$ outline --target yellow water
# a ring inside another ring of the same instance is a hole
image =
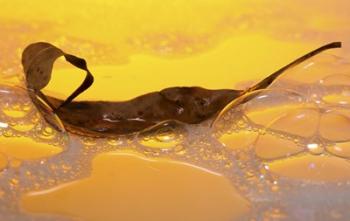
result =
[[[195,56],[188,56],[181,58],[172,59],[144,54],[131,56],[128,64],[117,66],[92,66],[91,71],[98,77],[95,83],[88,91],[78,98],[80,100],[124,100],[132,98],[148,92],[160,90],[167,87],[176,86],[195,86],[199,85],[206,88],[218,89],[221,88],[235,88],[238,83],[245,80],[252,80],[256,81],[265,77],[302,54],[307,53],[308,48],[312,48],[312,44],[307,45],[303,43],[296,43],[277,41],[273,41],[266,36],[254,34],[245,34],[236,38],[235,36],[221,42],[214,48],[203,52]],[[58,92],[58,94],[52,93],[61,98],[67,97],[71,91],[75,89],[83,79],[83,73],[73,69],[61,69],[53,72],[53,79],[46,89],[50,92]],[[254,67],[251,67],[251,63],[254,58]],[[281,52],[285,56],[280,56]],[[267,57],[267,51],[270,52]],[[114,92],[110,91],[112,87]],[[250,44],[254,41],[254,45]]]
[[[97,156],[92,163],[93,167],[90,177],[62,185],[62,186],[29,194],[23,198],[22,203],[25,210],[42,213],[61,213],[91,221],[100,220],[110,221],[119,219],[128,220],[196,220],[200,221],[209,220],[231,220],[249,211],[249,203],[239,196],[228,180],[219,174],[197,167],[164,159],[152,160],[131,152],[112,152]]]
[[[10,157],[11,157],[24,160],[37,159],[48,157],[59,153],[62,151],[62,148],[48,144],[40,142],[33,141],[31,138],[21,137],[17,137],[11,138],[1,137],[0,140],[0,151]]]
[[[344,49],[331,53],[346,56],[350,50],[350,32],[347,0],[339,0],[330,2],[310,1],[236,1],[222,0],[212,1],[190,0],[162,1],[158,0],[130,1],[90,1],[75,0],[54,2],[41,0],[33,1],[0,1],[0,32],[2,36],[0,52],[4,57],[0,62],[1,80],[23,85],[20,57],[21,52],[27,44],[37,41],[48,41],[71,53],[85,58],[96,80],[92,88],[80,96],[78,100],[125,100],[149,92],[172,86],[200,86],[208,88],[241,88],[259,80],[301,55],[329,41],[344,40]],[[151,158],[129,151],[100,153],[93,156],[91,175],[88,165],[84,176],[48,185],[40,184],[23,192],[21,211],[32,214],[52,214],[92,221],[109,220],[212,220],[223,221],[247,214],[251,205],[236,189],[228,177],[204,168],[164,157]],[[243,131],[225,134],[218,139],[232,150],[241,149],[255,142],[257,156],[264,160],[279,158],[278,162],[267,162],[272,171],[287,177],[317,181],[339,181],[349,180],[350,169],[348,161],[335,156],[318,156],[311,152],[298,157],[288,157],[300,152],[300,146],[292,141],[267,135],[256,138],[258,131]],[[4,171],[10,162],[17,168],[24,162],[60,156],[63,147],[25,137],[0,136],[0,171]],[[313,135],[317,126],[309,108],[290,112],[282,107],[247,113],[254,122],[265,125],[282,112],[289,112],[287,116],[270,127],[306,137]],[[56,63],[52,81],[44,92],[64,99],[77,87],[84,77],[84,73],[72,68],[61,59]],[[139,143],[157,149],[169,149],[177,143],[148,140]],[[292,116],[308,114],[308,129]],[[32,131],[31,125],[12,125],[15,131]],[[325,97],[326,101],[347,102],[349,97]],[[7,112],[5,107],[3,112],[12,118],[22,118],[21,112]],[[337,155],[348,156],[347,144],[337,144],[345,149]],[[68,165],[62,165],[68,172],[74,161],[68,161]],[[0,175],[0,182],[8,182]],[[275,149],[277,145],[285,148]],[[0,188],[0,199],[3,194]]]

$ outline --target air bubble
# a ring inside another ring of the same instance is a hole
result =
[[[299,153],[303,151],[303,148],[292,140],[290,140],[268,134],[263,134],[265,135],[259,135],[257,139],[254,144],[255,150],[256,155],[260,158],[264,160],[272,160],[281,158],[285,158]]]
[[[183,137],[186,133],[183,124],[176,121],[165,121],[149,128],[143,131],[139,134],[140,144],[146,147],[154,149],[165,150],[170,150],[175,148],[182,143]]]
[[[43,128],[40,132],[38,136],[43,139],[53,139],[55,136],[56,131],[52,128],[47,126],[48,127]]]
[[[334,74],[321,79],[319,83],[321,87],[323,87],[324,94],[322,98],[323,101],[328,104],[344,106],[349,106],[350,104],[350,75],[342,74]]]
[[[336,156],[344,158],[349,158],[350,160],[350,142],[338,142],[340,143],[329,144],[326,148],[327,151],[332,154]]]
[[[272,121],[284,115],[289,111],[304,105],[304,100],[302,96],[292,91],[284,90],[272,90],[266,89],[252,92],[241,97],[235,100],[225,107],[220,113],[213,123],[214,128],[219,126],[221,124],[228,125],[226,124],[236,125],[240,128],[242,124],[250,123],[254,126],[267,127]],[[228,121],[223,119],[230,119]]]
[[[246,149],[250,147],[254,142],[258,135],[258,133],[244,130],[240,130],[242,131],[226,133],[220,136],[219,139],[220,142],[227,147],[233,150],[242,149]]]
[[[118,139],[113,139],[109,138],[107,142],[109,145],[113,146],[117,146],[123,143],[122,142],[122,141]]]
[[[331,142],[339,142],[350,141],[350,118],[337,112],[332,110],[328,110],[323,113],[321,118],[320,121],[319,130],[321,137]]]
[[[28,113],[28,111],[26,111],[18,104],[10,104],[8,102],[2,110],[3,113],[7,116],[13,118],[21,118],[25,117]]]
[[[96,145],[97,143],[96,139],[95,139],[91,137],[82,137],[81,140],[80,140],[83,145],[83,147],[87,150],[89,150],[96,151],[97,149]],[[98,148],[100,148],[99,146]]]
[[[290,135],[305,135],[305,132],[301,132],[300,128],[305,129],[305,118],[311,120],[309,114],[308,109],[304,110],[307,106],[302,96],[292,91],[277,89],[279,90],[264,90],[253,92],[235,101],[227,107],[225,109],[214,122],[213,126],[215,130],[219,124],[241,124],[246,121],[246,128],[233,133],[231,132],[222,133],[219,139],[223,144],[235,150],[243,148],[247,152],[251,146],[257,156],[262,160],[271,160],[288,157],[299,153],[305,150],[295,140],[299,141],[298,137],[292,137],[290,138],[283,136],[283,133]],[[313,127],[312,135],[317,131],[318,113],[316,110],[316,123],[306,125]],[[226,116],[231,116],[231,120],[220,120]]]
[[[158,129],[157,135],[156,133],[155,139],[160,142],[171,142],[175,140],[176,138],[176,132],[169,128],[163,128],[159,130]]]
[[[282,116],[281,116],[269,125],[269,129],[276,131],[274,132],[285,133],[291,135],[295,135],[300,137],[307,138],[311,137],[317,133],[319,122],[320,114],[317,108],[299,108],[297,107],[288,111]]]
[[[270,88],[291,88],[295,89],[299,91],[298,89],[306,89],[302,87],[306,85],[308,86],[317,84],[320,80],[326,78],[330,73],[334,73],[335,69],[339,73],[347,72],[349,69],[349,65],[343,58],[330,54],[326,53],[322,53],[305,61],[300,64],[289,69],[272,84]],[[307,91],[303,91],[304,94]],[[284,84],[279,84],[281,82]]]

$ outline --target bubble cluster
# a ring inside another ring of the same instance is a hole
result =
[[[221,112],[213,124],[213,128],[215,135],[225,147],[231,149],[240,169],[246,177],[235,182],[243,193],[253,200],[257,197],[283,203],[289,210],[287,220],[293,220],[292,215],[300,212],[294,198],[298,198],[298,203],[313,216],[298,217],[297,220],[318,220],[316,214],[322,208],[328,208],[330,203],[334,203],[334,208],[344,208],[349,205],[347,198],[350,194],[347,190],[350,180],[348,176],[350,154],[350,123],[349,106],[350,72],[347,73],[344,67],[350,67],[346,62],[337,70],[343,70],[340,74],[321,73],[317,64],[317,59],[313,59],[294,69],[277,80],[269,89],[252,92],[232,102]],[[312,76],[298,79],[290,75],[296,71],[300,71],[305,75],[310,72]],[[341,59],[331,56],[321,56],[321,60],[330,58],[339,64]],[[348,217],[349,213],[343,210],[342,217]],[[312,203],[304,199],[315,199]],[[328,191],[327,197],[324,196],[324,191]],[[338,220],[331,217],[329,220]],[[315,200],[322,199],[326,202]]]
[[[55,145],[66,146],[68,142],[68,136],[62,127],[60,121],[56,115],[47,111],[47,114],[52,115],[51,119],[54,119],[53,124],[62,129],[59,132],[45,121],[32,103],[27,94],[28,92],[24,89],[18,86],[4,85],[0,85],[0,104],[2,108],[0,112],[0,132],[3,137],[29,137],[37,141],[41,141]]]
[[[346,209],[349,205],[350,165],[350,110],[349,105],[350,73],[322,74],[317,78],[317,60],[312,60],[316,65],[305,64],[286,74],[268,89],[252,92],[234,101],[222,110],[215,119],[194,125],[189,125],[170,120],[155,125],[135,135],[103,139],[78,136],[66,133],[59,118],[50,112],[42,101],[42,108],[50,121],[49,125],[44,119],[31,102],[27,91],[19,87],[8,85],[0,85],[1,106],[0,115],[0,139],[29,138],[38,143],[43,143],[62,148],[62,152],[32,160],[18,159],[12,157],[0,148],[0,218],[14,217],[21,220],[62,220],[62,217],[23,214],[18,203],[21,195],[30,191],[38,191],[89,176],[91,169],[91,160],[100,153],[117,150],[132,150],[151,158],[164,157],[192,164],[222,174],[229,179],[239,192],[252,202],[253,212],[246,217],[247,220],[315,220],[325,216],[329,220],[343,220],[350,215]],[[290,77],[294,71],[307,72],[310,67],[312,75],[303,82]]]

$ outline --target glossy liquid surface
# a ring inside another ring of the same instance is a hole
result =
[[[78,137],[65,132],[57,132],[46,123],[32,104],[24,89],[24,81],[20,63],[21,52],[27,44],[37,41],[48,41],[75,55],[86,58],[96,81],[92,87],[77,100],[126,100],[145,93],[173,86],[201,86],[207,88],[246,88],[298,57],[327,42],[344,40],[344,49],[328,52],[348,59],[349,51],[348,1],[338,0],[330,3],[317,1],[214,1],[110,1],[68,1],[50,2],[38,0],[34,2],[12,1],[0,1],[0,33],[2,33],[0,71],[1,80],[8,83],[0,86],[1,111],[0,116],[0,220],[117,220],[234,220],[242,216],[242,220],[348,220],[350,141],[348,133],[350,116],[349,105],[350,67],[345,61],[332,56],[322,55],[291,70],[275,85],[272,93],[267,91],[240,109],[227,107],[211,128],[208,121],[201,125],[179,125],[164,132],[162,124],[146,136],[140,135],[131,139],[121,138],[102,140]],[[85,75],[60,59],[55,65],[52,81],[43,92],[63,99],[80,84]],[[53,114],[56,124],[61,124]]]

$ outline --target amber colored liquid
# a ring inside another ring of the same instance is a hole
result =
[[[146,1],[80,1],[64,1],[54,2],[40,0],[35,2],[11,1],[1,3],[0,16],[0,33],[6,34],[0,45],[0,53],[5,55],[0,62],[1,78],[21,85],[20,52],[28,44],[35,41],[48,41],[61,47],[67,52],[86,58],[91,71],[96,77],[94,85],[77,100],[126,100],[145,93],[173,86],[201,86],[207,88],[243,88],[263,78],[298,57],[326,42],[347,39],[350,35],[349,25],[345,25],[349,18],[345,9],[348,3],[340,0],[331,4],[315,1],[254,2],[220,0],[211,2],[178,0],[165,2],[160,0]],[[141,154],[127,150],[99,154],[93,159],[91,173],[87,177],[61,184],[51,188],[27,192],[20,201],[21,211],[32,214],[54,214],[89,221],[126,220],[130,221],[151,220],[228,221],[249,213],[250,203],[240,195],[225,176],[200,167],[166,158],[149,159]],[[295,159],[287,159],[269,164],[272,171],[293,178],[327,181],[348,179],[350,168],[347,161],[336,157],[324,157],[310,155]],[[0,171],[7,167],[21,167],[21,161],[45,159],[61,153],[62,148],[34,141],[27,137],[11,137],[1,136],[0,141]],[[70,94],[80,83],[85,75],[60,59],[55,65],[52,81],[43,92],[62,98]],[[249,141],[252,131],[232,136],[223,137],[221,141],[233,149]],[[267,150],[266,158],[278,154],[280,150]],[[311,162],[316,165],[314,170],[303,170]],[[337,54],[348,54],[348,47]],[[289,146],[286,141],[278,141],[280,145]],[[268,140],[266,146],[276,141]],[[152,144],[155,149],[158,144]]]

